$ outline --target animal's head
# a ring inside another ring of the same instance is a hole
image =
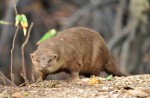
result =
[[[54,53],[52,50],[48,49],[40,49],[36,50],[33,54],[30,54],[32,62],[34,66],[36,71],[45,71],[43,70],[50,72],[48,73],[52,73],[58,70],[59,68],[59,64],[57,62],[58,58],[58,54]]]

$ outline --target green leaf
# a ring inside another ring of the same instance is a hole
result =
[[[11,23],[6,21],[0,20],[0,24],[9,25],[13,23]]]
[[[113,78],[112,74],[111,76],[110,74],[107,78],[106,76],[106,80],[111,81]]]
[[[28,22],[26,17],[23,13],[21,16],[20,23],[21,21],[21,26],[24,27],[28,27]]]
[[[21,17],[20,15],[16,15],[15,20],[15,26],[19,26],[18,25],[20,21]]]
[[[54,29],[52,29],[50,30],[41,37],[41,38],[37,43],[38,45],[43,41],[49,38],[50,38],[54,37],[57,33],[58,32]]]
[[[23,32],[25,37],[27,33],[27,28],[23,27]]]

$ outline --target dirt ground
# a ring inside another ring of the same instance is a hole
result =
[[[72,82],[67,82],[63,80],[46,80],[42,82],[38,83],[32,83],[25,86],[16,87],[12,87],[4,86],[0,85],[0,98],[150,98],[150,74],[146,74],[142,75],[136,75],[125,77],[112,77],[105,79],[107,78],[94,77],[81,79],[80,81]]]

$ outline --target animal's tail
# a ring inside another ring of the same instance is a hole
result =
[[[104,66],[104,70],[109,74],[111,74],[115,76],[128,76],[122,72],[121,71],[118,66],[117,67],[114,61],[111,56],[110,56],[107,61],[105,65]]]

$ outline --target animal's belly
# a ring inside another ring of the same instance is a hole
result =
[[[102,70],[103,72],[103,66],[101,60],[97,60],[94,62],[93,62],[89,60],[90,61],[84,62],[83,61],[83,66],[80,71],[80,74],[83,75],[99,75]]]
[[[99,70],[94,68],[97,66],[93,66],[89,64],[86,64],[85,66],[84,64],[80,71],[80,74],[83,75],[92,75],[93,73],[93,76],[95,72]]]

